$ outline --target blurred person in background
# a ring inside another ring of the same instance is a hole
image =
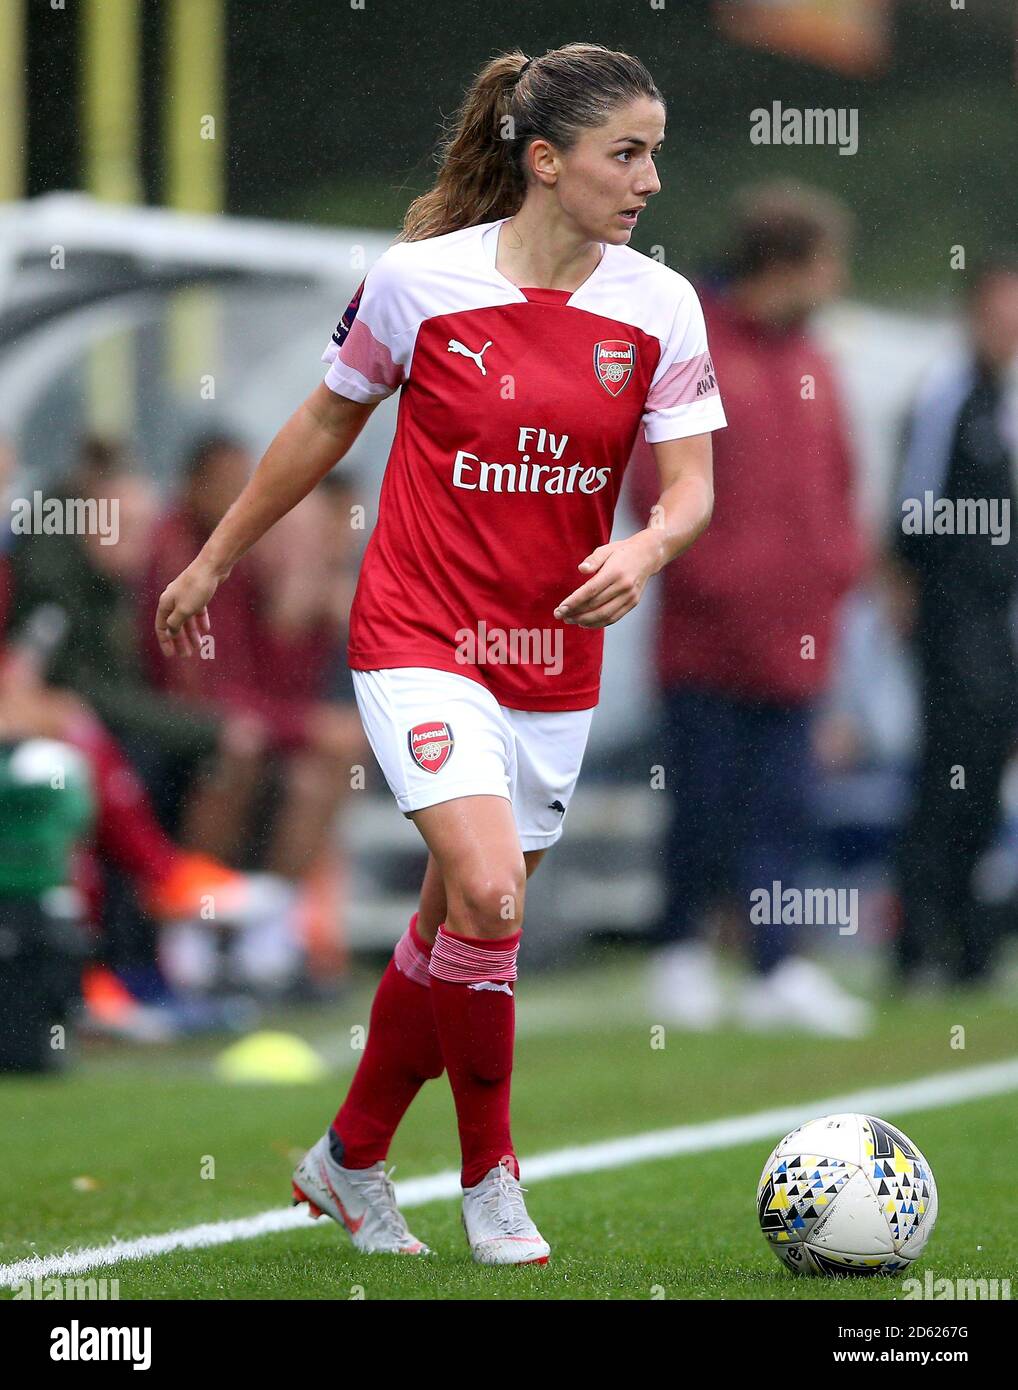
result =
[[[43,685],[80,697],[76,706],[90,716],[91,738],[105,760],[120,769],[125,834],[133,834],[137,853],[128,855],[151,885],[143,905],[163,916],[190,916],[205,894],[240,895],[243,881],[202,849],[179,850],[158,826],[145,787],[158,794],[165,778],[186,776],[211,756],[229,763],[250,761],[256,754],[245,731],[188,700],[154,691],[144,677],[135,619],[140,574],[145,563],[157,504],[150,482],[133,472],[122,445],[90,436],[83,441],[75,468],[46,497],[107,504],[106,517],[117,519],[104,536],[97,527],[80,534],[32,532],[13,535],[7,558],[7,628],[0,631],[9,648],[4,679],[8,702],[20,691],[23,699],[39,698]],[[32,631],[39,621],[48,632],[45,673],[24,656],[36,641]]]
[[[246,777],[220,783],[218,803],[207,801],[205,819],[191,828],[223,858],[231,862],[255,836],[252,822],[270,756],[282,771],[282,795],[264,851],[264,868],[297,885],[325,849],[354,764],[364,762],[367,749],[354,705],[331,697],[329,677],[341,660],[345,620],[329,587],[330,514],[322,497],[307,498],[252,556],[239,563],[217,606],[217,631],[193,660],[167,664],[162,658],[150,617],[162,591],[201,548],[254,471],[248,448],[230,436],[218,435],[199,440],[184,463],[180,499],[158,522],[152,540],[139,617],[150,679],[158,688],[187,698],[209,713],[248,720],[258,736],[260,757],[249,765]]]
[[[239,1016],[233,1003],[222,1009],[190,998],[178,986],[192,984],[165,974],[166,957],[175,958],[178,938],[196,932],[207,940],[209,953],[222,954],[235,965],[235,983],[266,988],[288,984],[293,968],[275,980],[262,969],[246,969],[251,952],[249,938],[257,935],[274,904],[262,884],[202,856],[180,850],[156,819],[147,791],[116,741],[77,694],[45,685],[39,676],[38,632],[32,630],[14,647],[0,648],[0,753],[10,759],[0,792],[0,893],[24,897],[26,880],[38,899],[38,873],[51,874],[51,844],[63,843],[71,857],[65,877],[46,882],[44,890],[61,889],[61,916],[79,928],[79,956],[88,953],[83,992],[90,1026],[140,1041],[161,1041],[180,1033],[233,1025]],[[79,836],[66,829],[70,818],[59,807],[63,789],[59,782],[49,789],[61,793],[51,805],[41,804],[43,792],[34,795],[33,817],[25,816],[22,765],[58,767],[77,778],[79,768],[92,792],[92,814]],[[140,912],[127,912],[124,920],[111,921],[111,884],[115,914],[117,879],[130,885]],[[33,864],[27,877],[22,863],[27,856]]]
[[[661,759],[671,804],[665,843],[665,904],[652,965],[651,1003],[655,1018],[698,1030],[721,1022],[726,1005],[712,950],[702,932],[705,911],[732,896],[750,933],[752,973],[735,1005],[738,1022],[749,1028],[795,1027],[836,1036],[859,1036],[869,1027],[869,1005],[846,994],[820,966],[803,956],[797,928],[780,923],[751,924],[748,910],[753,890],[799,887],[809,843],[807,796],[811,774],[811,718],[814,702],[827,685],[839,602],[863,571],[863,549],[852,502],[853,468],[834,371],[806,328],[811,312],[840,296],[847,282],[850,218],[841,204],[827,195],[781,182],[750,187],[736,199],[724,279],[702,295],[716,369],[725,383],[729,428],[715,437],[716,506],[712,525],[700,542],[663,571],[657,637],[657,670],[663,706]],[[657,499],[650,453],[639,439],[631,468],[632,500],[644,515]]]
[[[242,944],[257,930],[278,897],[270,882],[231,870],[196,843],[186,848],[166,830],[171,792],[191,780],[207,758],[220,768],[247,762],[254,756],[239,721],[222,720],[175,696],[153,692],[142,678],[135,620],[138,574],[146,555],[156,502],[149,482],[131,471],[122,446],[90,437],[82,445],[76,465],[45,501],[105,503],[93,513],[106,524],[72,531],[64,523],[47,533],[34,523],[24,534],[6,524],[2,530],[10,551],[0,561],[0,736],[13,745],[40,738],[60,741],[82,756],[97,795],[94,833],[76,852],[74,884],[84,897],[86,916],[97,933],[96,955],[139,995],[166,1010],[165,1036],[187,1011],[159,968],[163,951],[191,921],[217,951],[215,926],[239,927]],[[8,474],[13,470],[13,449],[4,446]],[[201,801],[201,781],[193,799]]]
[[[0,1021],[0,1072],[46,1072],[66,1064],[68,1048],[53,1045],[55,1038],[63,1042],[80,1000],[81,969],[87,947],[74,894],[70,890],[74,846],[88,830],[93,816],[92,792],[85,767],[73,749],[48,737],[53,730],[47,711],[34,708],[26,731],[6,695],[0,646]],[[16,465],[14,450],[5,438],[0,438],[0,603],[0,640],[8,617],[11,595],[8,551],[14,538],[8,511]]]
[[[1018,683],[1012,614],[1018,591],[1018,547],[1013,536],[1018,448],[1013,389],[1018,343],[1018,249],[983,260],[971,273],[966,309],[966,344],[955,358],[939,362],[922,386],[911,412],[887,572],[891,610],[900,631],[908,635],[918,670],[922,739],[913,807],[901,841],[899,859],[901,919],[895,946],[899,985],[921,984],[927,974],[946,972],[954,983],[979,984],[989,976],[994,954],[993,914],[974,892],[973,873],[1000,826],[1000,788],[1005,765],[1014,751],[1018,722]],[[988,524],[963,530],[962,512],[944,511],[944,522],[933,520],[931,504],[953,509],[962,498],[975,503]],[[923,515],[921,527],[909,518]]]
[[[0,518],[0,604],[0,639],[6,629],[9,619],[11,595],[11,579],[9,553],[14,537],[10,524],[10,497],[16,465],[15,452],[7,438],[0,433]]]
[[[86,763],[70,745],[48,738],[11,738],[3,727],[4,714],[0,698],[0,1071],[45,1072],[61,1068],[68,1061],[68,1044],[80,1006],[82,970],[88,947],[81,921],[80,896],[73,890],[73,858],[77,843],[88,831],[92,816],[92,796]]]
[[[11,523],[15,476],[17,469],[17,456],[13,445],[5,433],[0,433],[0,638],[9,624],[12,593],[12,582],[10,552],[16,538]]]
[[[320,570],[326,591],[326,603],[330,608],[339,636],[339,650],[326,680],[326,692],[330,700],[348,703],[356,715],[353,681],[346,657],[350,614],[363,547],[357,543],[357,534],[364,538],[366,525],[358,481],[346,469],[337,467],[327,474],[315,495],[325,502],[326,533],[324,562]]]

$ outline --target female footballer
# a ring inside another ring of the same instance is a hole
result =
[[[195,559],[160,597],[155,627],[165,656],[190,654],[210,630],[208,604],[239,558],[346,454],[378,402],[401,388],[395,435],[351,613],[349,661],[365,731],[398,806],[415,823],[429,851],[419,904],[377,989],[365,1052],[336,1120],[294,1171],[294,1198],[340,1221],[361,1251],[426,1254],[399,1211],[385,1161],[397,1125],[424,1081],[448,1071],[462,1147],[463,1224],[475,1259],[486,1264],[545,1263],[551,1250],[526,1213],[510,1129],[515,982],[527,879],[561,832],[599,693],[603,630],[637,605],[649,578],[690,545],[708,524],[712,507],[711,431],[725,425],[699,302],[687,279],[628,246],[640,212],[660,187],[655,161],[664,133],[665,103],[643,63],[625,53],[581,42],[529,59],[517,51],[495,57],[476,75],[447,138],[435,187],[410,204],[400,238],[371,266],[324,353],[326,378],[279,431],[250,480]],[[609,541],[623,474],[640,427],[659,464],[662,492],[646,528],[622,541]]]

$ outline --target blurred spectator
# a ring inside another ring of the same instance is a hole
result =
[[[69,745],[43,738],[10,743],[0,732],[0,1071],[48,1072],[67,1064],[67,1042],[80,999],[80,981],[86,948],[77,897],[69,890],[74,843],[87,831],[92,812],[91,792],[85,763]]]
[[[77,466],[51,493],[55,499],[78,499],[104,506],[107,518],[116,520],[106,536],[94,527],[83,534],[33,533],[14,537],[9,559],[11,591],[8,639],[16,643],[22,630],[42,608],[61,615],[65,628],[48,667],[49,684],[79,693],[123,745],[149,785],[157,786],[171,774],[182,780],[192,776],[200,763],[217,752],[228,757],[244,757],[242,739],[216,712],[178,696],[153,690],[147,681],[136,636],[138,587],[147,557],[157,504],[150,482],[133,474],[120,445],[89,437],[83,443]]]
[[[162,998],[166,988],[155,965],[158,942],[149,918],[163,923],[199,919],[206,934],[211,913],[216,924],[250,924],[263,916],[274,885],[235,872],[201,850],[182,849],[165,831],[136,765],[158,792],[165,777],[186,771],[220,743],[220,766],[237,760],[235,729],[180,698],[151,691],[141,678],[135,615],[137,574],[146,556],[155,503],[148,483],[128,472],[122,450],[102,440],[85,440],[75,469],[51,495],[58,501],[103,502],[90,517],[104,525],[44,532],[34,521],[24,534],[4,526],[11,553],[0,556],[0,618],[10,618],[9,630],[0,625],[0,738],[14,747],[37,738],[62,741],[83,757],[98,796],[94,838],[78,850],[74,885],[83,893],[92,923],[103,928],[102,955],[119,970],[130,969]],[[6,444],[0,452],[6,473],[12,472],[14,454]],[[128,897],[121,903],[121,882]]]
[[[711,525],[700,540],[662,572],[657,667],[663,701],[662,758],[672,811],[666,841],[666,901],[652,977],[653,1016],[696,1029],[714,1026],[723,1014],[723,999],[711,951],[700,935],[704,912],[722,896],[732,893],[751,932],[753,976],[743,987],[737,1017],[746,1027],[800,1026],[819,1033],[856,1036],[868,1027],[869,1006],[845,994],[819,966],[797,954],[796,929],[779,923],[748,925],[751,891],[800,887],[807,846],[807,792],[811,771],[810,722],[813,703],[828,679],[839,601],[863,571],[863,550],[852,503],[852,461],[832,368],[805,328],[810,312],[839,296],[846,282],[850,220],[841,205],[824,194],[771,183],[747,191],[737,203],[723,283],[701,294],[712,352],[729,424],[713,438],[716,502]],[[661,491],[651,450],[640,434],[631,467],[633,501],[646,516]]]
[[[327,675],[325,693],[329,699],[348,703],[353,710],[355,700],[352,678],[346,658],[349,613],[354,595],[365,534],[364,507],[357,501],[359,494],[354,478],[338,467],[326,476],[317,493],[325,503],[325,554],[322,569],[326,607],[330,612],[340,638],[340,650]],[[361,541],[359,546],[354,539],[359,533]]]
[[[96,503],[95,518],[107,522],[76,532],[31,530],[14,536],[8,558],[9,584],[7,645],[4,681],[6,701],[43,699],[50,705],[58,698],[55,690],[43,696],[42,670],[20,671],[39,629],[55,624],[59,634],[47,642],[45,684],[60,691],[66,707],[70,691],[82,697],[76,704],[111,743],[119,743],[116,757],[158,793],[167,778],[186,785],[204,759],[215,753],[228,766],[249,764],[258,752],[244,745],[245,731],[195,702],[153,690],[145,679],[136,631],[137,586],[148,552],[156,504],[149,482],[131,473],[122,447],[106,440],[85,438],[75,468],[50,494],[54,500]],[[124,834],[135,833],[146,867],[132,869],[161,884],[156,898],[147,893],[144,906],[177,915],[190,915],[200,890],[235,878],[204,854],[182,855],[159,828],[146,800],[144,819],[126,818]],[[132,771],[132,801],[137,802],[143,789]]]
[[[51,1024],[72,1025],[69,1010],[81,995],[78,980],[86,953],[123,970],[116,943],[95,930],[104,922],[108,871],[112,866],[130,880],[147,912],[178,931],[180,919],[205,919],[210,903],[215,905],[215,921],[200,924],[206,935],[225,924],[248,924],[261,908],[250,881],[205,856],[179,851],[156,821],[146,792],[114,740],[76,694],[46,687],[39,678],[39,654],[26,648],[0,650],[0,869],[0,936],[6,944],[1,984],[7,992],[0,1065],[44,1070],[65,1058],[51,1055],[39,1042]],[[106,1008],[103,1025],[118,1034],[145,1040],[161,1040],[197,1022],[163,989],[158,1011],[142,1006],[120,985],[116,1009]],[[99,967],[89,966],[88,975],[95,980]]]
[[[11,592],[10,564],[8,554],[14,538],[10,523],[10,499],[16,464],[15,452],[6,438],[0,436],[0,530],[0,637],[5,630],[9,619]]]
[[[342,654],[345,612],[338,612],[327,563],[330,544],[330,514],[328,501],[316,491],[290,512],[250,554],[242,558],[215,596],[210,610],[212,630],[194,659],[167,662],[158,647],[152,621],[162,589],[189,564],[247,480],[253,464],[249,451],[233,439],[217,435],[199,442],[184,465],[180,501],[159,521],[154,534],[140,612],[149,676],[156,687],[199,703],[203,709],[246,719],[281,772],[282,794],[273,819],[263,867],[295,882],[309,871],[326,848],[341,797],[350,787],[351,765],[363,761],[365,745],[355,707],[335,700],[328,685]],[[231,859],[250,839],[266,759],[259,759],[247,779],[222,788],[218,807],[208,802],[205,822],[192,821],[192,832],[221,857]]]
[[[229,920],[245,908],[246,884],[244,876],[231,871],[207,855],[181,850],[165,833],[154,814],[147,792],[119,745],[85,703],[72,692],[48,687],[39,677],[30,654],[16,647],[0,648],[0,739],[12,745],[35,738],[63,741],[82,756],[96,792],[95,845],[100,861],[115,865],[137,883],[141,905],[153,916],[165,920],[198,917],[209,898],[216,904],[217,918]],[[101,863],[88,859],[80,863],[77,880],[90,903],[93,923],[100,920],[103,889]]]
[[[901,924],[896,954],[902,984],[915,983],[927,967],[944,967],[955,982],[980,982],[992,966],[994,915],[973,896],[973,871],[999,828],[1001,775],[1014,748],[1018,721],[1018,683],[1011,615],[1018,588],[1018,547],[1013,536],[1018,437],[1008,414],[1007,383],[1018,352],[1018,251],[987,260],[972,272],[967,307],[968,346],[957,359],[940,363],[920,391],[911,414],[888,569],[890,609],[901,631],[909,634],[919,673],[922,740],[914,805],[900,845]],[[964,498],[976,504],[967,524],[957,504]],[[934,521],[935,506],[945,519]]]

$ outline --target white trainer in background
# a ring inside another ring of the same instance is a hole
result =
[[[843,991],[828,973],[815,963],[802,957],[791,956],[766,975],[754,977],[744,984],[738,1011],[738,1020],[744,1028],[754,1031],[782,1031],[804,1030],[819,1035],[850,1039],[865,1037],[872,1027],[873,1009],[868,1003]]]
[[[649,1005],[652,1018],[656,1021],[692,1031],[708,1031],[719,1026],[725,1013],[724,998],[713,951],[705,942],[695,940],[667,946],[652,956],[650,971]]]

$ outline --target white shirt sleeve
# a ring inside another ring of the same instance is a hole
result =
[[[386,252],[372,265],[344,313],[322,355],[322,361],[330,363],[324,382],[333,392],[363,403],[373,403],[392,395],[404,383],[408,361],[405,356],[413,346],[413,334],[402,320],[398,276],[390,252]]]
[[[649,389],[642,418],[646,440],[650,444],[700,434],[727,426],[709,350],[703,312],[695,291],[688,281],[682,280],[683,289]]]

